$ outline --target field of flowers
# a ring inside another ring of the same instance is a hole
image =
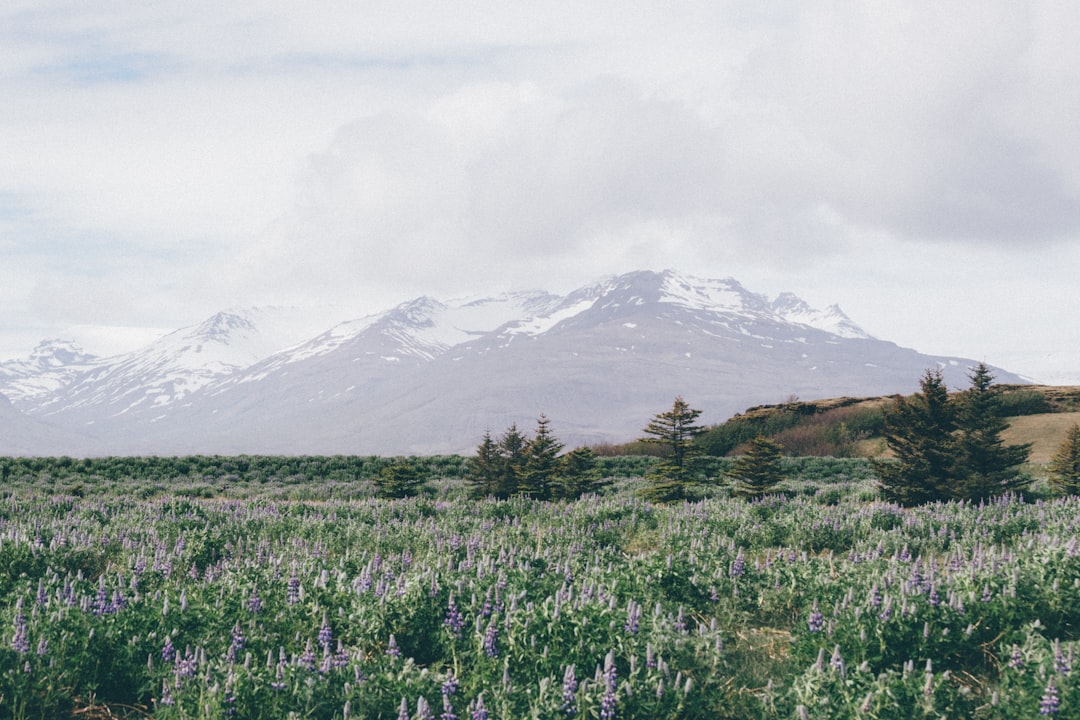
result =
[[[864,465],[853,460],[784,484],[785,492],[748,504],[718,490],[699,502],[657,507],[636,498],[634,479],[572,503],[468,500],[460,482],[447,481],[428,497],[377,501],[366,482],[306,488],[234,481],[211,492],[86,481],[73,494],[71,484],[8,480],[0,491],[0,717],[311,718],[859,718],[1080,716],[1080,668],[1072,675],[1080,623],[1080,501],[1006,498],[985,505],[939,504],[906,510],[878,501]]]

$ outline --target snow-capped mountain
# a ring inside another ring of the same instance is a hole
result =
[[[92,453],[345,453],[376,454],[469,452],[486,429],[499,432],[512,421],[527,428],[540,412],[548,415],[559,437],[569,443],[632,439],[651,416],[679,395],[706,411],[702,418],[716,423],[751,405],[785,399],[911,392],[925,368],[941,364],[951,387],[966,386],[966,370],[974,361],[930,357],[869,336],[835,306],[818,311],[788,292],[774,299],[749,291],[734,279],[701,279],[669,271],[632,273],[610,278],[559,297],[542,291],[510,293],[491,298],[441,301],[425,296],[380,313],[332,325],[320,332],[281,309],[222,312],[196,326],[179,330],[136,352],[105,359],[53,352],[51,358],[71,357],[71,364],[41,358],[0,366],[0,392],[9,392],[17,408],[31,417],[86,436]],[[12,393],[10,387],[27,388],[39,377],[50,377],[48,391]],[[1023,382],[1019,377],[998,370],[999,382]],[[42,453],[66,453],[66,448],[42,447]]]

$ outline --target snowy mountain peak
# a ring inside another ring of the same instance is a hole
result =
[[[78,364],[84,364],[95,360],[96,356],[87,353],[73,341],[64,339],[54,338],[45,340],[38,344],[32,352],[29,358],[30,364],[43,370]]]

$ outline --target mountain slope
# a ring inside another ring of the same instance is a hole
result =
[[[868,336],[836,307],[819,312],[789,293],[774,299],[749,291],[733,279],[699,279],[668,271],[630,273],[587,286],[560,297],[541,292],[508,294],[494,298],[442,302],[424,296],[385,312],[339,324],[306,340],[270,353],[273,342],[250,314],[221,314],[195,328],[176,332],[138,353],[99,364],[71,384],[39,399],[27,411],[56,423],[94,433],[99,453],[343,453],[380,454],[470,452],[486,429],[498,433],[512,421],[529,428],[539,413],[547,414],[560,438],[571,444],[634,438],[651,415],[680,395],[704,411],[703,420],[716,423],[748,406],[796,395],[807,399],[845,395],[872,395],[913,391],[924,368],[941,363],[950,386],[964,385],[968,360],[930,357]],[[1001,371],[1000,382],[1022,381]]]

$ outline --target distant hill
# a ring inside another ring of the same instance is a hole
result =
[[[786,454],[798,456],[841,456],[874,457],[887,451],[882,436],[884,408],[894,401],[894,396],[844,397],[807,401],[793,400],[785,403],[755,406],[710,429],[699,441],[711,455],[740,454],[745,443],[759,432],[783,444]],[[1010,444],[1032,442],[1031,462],[1047,462],[1064,440],[1067,430],[1080,420],[1080,387],[1004,384],[998,386],[1010,426],[1003,434],[1003,439]]]
[[[512,422],[530,430],[538,414],[546,413],[556,434],[570,446],[621,441],[638,436],[651,415],[670,407],[676,394],[703,410],[702,421],[718,423],[749,406],[795,396],[808,399],[913,392],[925,368],[942,367],[949,385],[963,385],[973,360],[926,355],[868,335],[836,306],[817,310],[788,292],[773,298],[748,290],[733,278],[705,279],[673,272],[642,272],[615,276],[561,295],[531,290],[448,302],[423,296],[390,309],[327,327],[294,309],[260,308],[219,312],[198,325],[176,331],[139,350],[115,357],[93,357],[62,341],[43,344],[29,360],[0,363],[0,388],[21,414],[9,417],[11,424],[46,423],[62,433],[13,433],[29,442],[16,445],[0,433],[0,454],[90,455],[285,454],[438,454],[472,452],[485,431],[500,432]],[[1023,377],[995,368],[1001,382],[1024,383]]]

